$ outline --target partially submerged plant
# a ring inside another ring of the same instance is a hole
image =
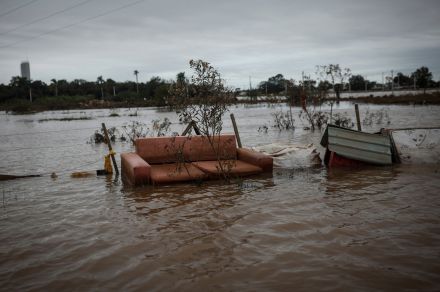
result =
[[[220,135],[223,125],[222,119],[233,99],[232,91],[226,88],[223,81],[220,77],[220,73],[213,67],[209,63],[202,60],[191,60],[189,63],[192,70],[194,71],[189,83],[178,81],[171,88],[169,94],[168,103],[177,113],[181,121],[194,121],[199,129],[202,136],[205,136],[216,155],[221,174],[226,180],[229,176],[230,168],[222,158],[220,144],[216,141],[215,137]]]
[[[334,125],[346,128],[353,128],[354,126],[354,122],[350,119],[352,118],[347,117],[347,113],[341,114],[342,113],[337,113],[333,115],[332,120],[332,124],[334,124]]]
[[[268,133],[268,129],[269,129],[267,125],[265,124],[263,125],[258,128],[258,132],[261,133],[267,134]]]
[[[279,131],[292,129],[293,130],[295,129],[294,122],[291,111],[284,112],[282,111],[278,111],[273,113],[272,114],[274,120],[274,124],[273,127],[278,129]]]
[[[145,123],[137,121],[132,121],[121,126],[123,133],[120,133],[116,127],[112,127],[108,129],[108,133],[109,137],[112,142],[120,141],[124,142],[130,140],[134,145],[134,141],[138,138],[145,137],[155,137],[164,136],[170,131],[170,127],[171,123],[167,117],[162,120],[158,119],[152,121],[152,126],[151,128]],[[105,137],[102,128],[96,130],[90,140],[90,141],[97,144],[105,142]]]
[[[305,120],[309,123],[311,131],[317,129],[321,130],[329,124],[337,125],[341,127],[350,128],[354,127],[353,121],[349,118],[347,113],[341,114],[342,113],[331,114],[328,112],[324,112],[319,109],[315,107],[303,107],[303,110],[299,114],[300,119]]]
[[[375,112],[370,112],[368,108],[365,114],[365,116],[362,122],[363,125],[367,126],[371,126],[374,124],[380,125],[384,124],[389,125],[391,122],[391,120],[387,110],[384,108],[381,109]]]
[[[100,129],[95,131],[95,132],[91,138],[90,141],[96,144],[105,143],[106,143],[106,141],[104,131],[101,127]],[[109,135],[110,142],[115,142],[117,138],[118,133],[119,133],[116,127],[111,127],[107,129],[108,136]]]
[[[165,136],[170,130],[171,123],[168,118],[164,117],[163,121],[159,119],[153,120],[152,132],[152,136],[158,137],[163,136]]]
[[[134,144],[135,139],[147,136],[150,132],[148,127],[147,124],[137,121],[132,121],[128,124],[122,125],[122,129],[130,141]]]
[[[122,128],[124,132],[132,143],[134,143],[135,139],[148,136],[153,137],[157,137],[164,136],[170,131],[170,127],[171,123],[167,117],[162,120],[158,119],[152,121],[152,128],[150,129],[148,125],[144,123],[137,121],[132,121],[128,124],[123,125]],[[121,138],[124,137],[125,136],[121,136]]]
[[[329,113],[318,110],[314,107],[312,108],[306,108],[299,112],[299,118],[308,122],[311,130],[315,130],[316,128],[320,130],[328,124],[330,115]]]

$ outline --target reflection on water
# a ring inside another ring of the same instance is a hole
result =
[[[155,187],[129,188],[113,177],[90,177],[74,179],[64,169],[88,163],[83,170],[92,170],[102,167],[102,157],[107,151],[104,145],[86,144],[87,140],[103,119],[109,125],[119,125],[133,118],[146,121],[171,114],[148,109],[139,111],[139,117],[128,117],[122,109],[120,118],[110,119],[106,110],[86,112],[97,119],[71,122],[48,121],[38,124],[37,119],[84,113],[43,113],[24,117],[0,115],[0,135],[29,132],[45,132],[65,129],[67,133],[54,132],[32,136],[7,136],[0,141],[0,170],[22,172],[56,170],[59,174],[57,179],[46,177],[0,182],[0,275],[1,291],[26,290],[217,290],[224,291],[239,290],[314,291],[318,290],[353,291],[440,290],[440,198],[438,194],[440,179],[439,165],[400,166],[329,170],[323,167],[275,169],[272,176],[258,176],[228,184],[216,181]],[[306,143],[319,141],[320,133],[309,133],[299,129],[290,133],[271,131],[267,134],[259,134],[256,128],[270,120],[270,110],[265,106],[240,107],[233,107],[242,136],[243,144],[252,146],[272,142]],[[391,120],[399,127],[425,113],[432,123],[438,123],[440,108],[391,107]],[[114,146],[118,152],[131,150],[130,144],[119,143]],[[171,117],[175,131],[184,126]],[[226,131],[231,130],[229,123],[225,123]],[[28,148],[8,152],[12,148]],[[71,144],[75,147],[60,147]]]

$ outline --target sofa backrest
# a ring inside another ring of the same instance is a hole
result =
[[[222,159],[236,159],[236,142],[235,135],[226,134],[226,135],[211,137],[215,150],[206,136],[194,136],[156,137],[139,138],[135,140],[135,148],[138,155],[150,164],[169,163],[180,161],[198,161],[217,160],[217,152],[221,160]]]

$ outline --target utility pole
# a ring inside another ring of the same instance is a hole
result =
[[[414,90],[416,90],[416,74],[415,72],[413,76],[414,84]]]
[[[252,101],[252,89],[251,76],[249,76],[249,95]]]
[[[113,96],[116,96],[115,87],[114,85],[113,88]]]
[[[368,89],[368,87],[367,89],[368,83],[367,76],[365,76],[365,90],[367,93]]]
[[[302,88],[304,91],[304,71],[302,71]]]
[[[385,90],[384,77],[384,72],[382,72],[382,90],[384,91]]]
[[[33,99],[32,101],[32,90],[33,89],[29,88],[29,93],[30,101],[32,104]]]
[[[310,73],[308,77],[308,81],[309,85],[308,83],[309,91],[309,95],[311,91],[311,77]]]
[[[393,78],[394,74],[393,76],[394,70],[391,70],[391,80],[392,84],[391,82],[392,91],[392,95],[394,95],[394,76]]]

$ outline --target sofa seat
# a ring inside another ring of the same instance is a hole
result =
[[[190,163],[170,163],[168,164],[163,164],[151,165],[150,174],[150,179],[153,184],[165,184],[169,183],[196,180],[206,179],[208,175]]]
[[[229,174],[239,176],[246,176],[261,173],[264,171],[261,167],[242,161],[238,160],[223,160],[222,162],[227,171],[229,166],[231,167],[229,173]],[[221,170],[218,161],[199,161],[191,163],[201,170],[211,176],[216,176],[221,175]]]

